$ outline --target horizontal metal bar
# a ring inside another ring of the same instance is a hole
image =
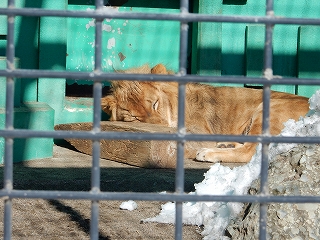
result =
[[[129,19],[157,20],[191,22],[222,22],[245,23],[280,24],[316,25],[320,25],[320,19],[316,18],[288,18],[276,16],[252,16],[230,15],[213,15],[194,13],[186,13],[184,12],[175,14],[155,13],[118,12],[112,11],[108,11],[108,8],[101,10],[94,10],[94,9],[85,11],[63,10],[57,10],[34,8],[0,8],[0,15],[8,15],[40,17],[43,16],[62,17],[85,18],[106,18]]]
[[[102,131],[104,132],[81,131],[50,131],[28,130],[22,129],[6,130],[0,130],[0,137],[15,138],[44,138],[67,139],[81,139],[100,140],[104,139],[115,140],[155,140],[159,141],[163,140],[172,141],[215,141],[238,142],[250,142],[273,143],[307,143],[311,144],[320,143],[320,137],[290,137],[284,136],[242,135],[231,135],[197,134],[188,134],[184,135],[179,133],[174,134],[164,133],[148,133],[126,132],[110,132]]]
[[[234,83],[257,84],[285,85],[289,84],[296,85],[320,85],[320,79],[308,78],[291,78],[275,76],[274,78],[270,79],[262,77],[230,76],[210,76],[188,75],[184,76],[174,75],[165,75],[143,74],[133,74],[111,73],[80,72],[62,71],[39,70],[31,69],[33,70],[19,69],[17,70],[8,71],[6,70],[0,70],[0,76],[18,78],[58,78],[77,79],[92,81],[98,81],[123,80],[136,80],[138,79],[142,81],[158,81],[169,82],[178,81],[182,83],[194,82],[195,83]]]
[[[39,198],[44,199],[71,199],[94,200],[130,200],[153,201],[168,201],[193,202],[197,201],[208,202],[241,202],[264,203],[320,203],[320,196],[280,196],[258,195],[195,195],[180,193],[165,193],[167,194],[154,193],[121,192],[88,192],[66,191],[20,190],[13,190],[9,191],[5,190],[0,190],[0,197],[5,198],[22,198],[35,199]]]

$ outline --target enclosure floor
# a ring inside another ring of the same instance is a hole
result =
[[[13,214],[12,239],[89,239],[90,213],[90,201],[76,200],[53,200],[31,199],[13,199]],[[83,154],[68,148],[54,145],[54,154],[52,158],[28,161],[22,163],[14,164],[14,189],[37,190],[90,191],[91,182],[91,156]],[[99,229],[100,239],[174,239],[174,226],[169,224],[151,223],[141,223],[142,219],[156,216],[160,212],[163,202],[155,202],[137,201],[138,209],[131,211],[119,209],[121,201],[100,201],[100,220]],[[101,190],[116,192],[174,192],[175,169],[144,169],[107,160],[101,158]],[[194,184],[202,181],[204,174],[213,163],[204,163],[186,160],[185,165],[185,192],[194,191]],[[201,226],[183,226],[183,239],[202,239],[200,232],[202,231]],[[0,204],[0,217],[3,219],[3,202]],[[3,234],[3,220],[0,225],[0,234]],[[1,166],[1,174],[3,179],[3,166]]]

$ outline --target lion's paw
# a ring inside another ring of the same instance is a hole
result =
[[[235,144],[230,144],[220,143],[222,144],[218,144],[217,147],[218,148],[235,148]]]
[[[215,154],[215,150],[213,149],[205,148],[203,148],[199,150],[196,155],[196,160],[206,162],[212,162],[217,163],[215,162],[220,162],[220,160],[216,158]]]
[[[243,146],[243,144],[242,143],[232,142],[218,142],[216,146],[218,148],[238,148]]]

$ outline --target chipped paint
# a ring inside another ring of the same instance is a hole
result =
[[[105,6],[103,9],[104,12],[113,13],[119,12],[119,7],[117,7]],[[106,21],[109,22],[113,19],[111,18],[107,18]]]
[[[102,30],[107,32],[111,32],[112,30],[112,26],[108,24],[102,24]]]
[[[111,48],[115,47],[116,42],[114,37],[113,37],[109,39],[108,42],[107,49],[113,49]]]
[[[126,57],[122,52],[119,52],[118,55],[121,62],[123,62]]]
[[[114,65],[113,64],[111,59],[107,59],[107,64],[110,66]]]
[[[90,20],[88,24],[86,24],[86,27],[87,31],[90,27],[94,27],[95,25],[95,19],[91,19],[93,20]]]
[[[95,46],[95,42],[94,41],[92,42],[87,43],[92,46],[93,49]]]

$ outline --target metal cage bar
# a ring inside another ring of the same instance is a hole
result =
[[[36,17],[45,16],[62,17],[85,18],[97,18],[98,16],[102,18],[129,19],[156,20],[167,20],[189,22],[225,22],[242,23],[281,24],[289,24],[312,25],[320,25],[320,19],[316,18],[290,18],[286,17],[266,16],[241,16],[216,15],[212,15],[189,13],[177,13],[173,14],[157,13],[128,13],[130,12],[122,13],[120,12],[114,13],[94,11],[83,11],[61,10],[53,10],[34,8],[20,9],[22,8],[0,8],[0,15],[8,15],[31,16],[38,16]]]
[[[176,82],[179,76],[179,82],[184,83],[190,82],[199,83],[241,83],[245,82],[247,84],[264,84],[267,79],[263,77],[260,78],[256,77],[232,76],[210,76],[188,75],[183,76],[175,75],[163,75],[163,76],[148,74],[137,74],[107,73],[83,72],[54,71],[44,70],[38,70],[34,69],[30,70],[21,69],[11,70],[13,71],[0,70],[0,75],[6,77],[12,77],[19,78],[23,77],[28,78],[63,78],[84,80],[97,81],[103,82],[107,79],[118,80],[134,80],[139,79],[139,81],[155,81],[172,82]],[[276,78],[268,79],[268,83],[274,85],[272,84],[280,85],[278,84],[309,85],[319,85],[319,81],[313,78],[301,78],[285,77],[281,78],[277,77]]]
[[[180,34],[179,69],[179,76],[185,76],[187,71],[187,65],[188,31],[188,23],[180,21]],[[175,188],[175,192],[181,195],[184,191],[184,140],[182,139],[177,142],[177,162],[176,167]],[[178,82],[178,133],[183,137],[185,134],[185,107],[186,87],[185,83]],[[183,220],[182,217],[182,209],[183,201],[177,201],[175,205],[176,207],[175,219],[176,223],[175,230],[175,239],[179,240],[183,238],[182,233]],[[189,13],[189,0],[180,0],[180,14]]]
[[[320,85],[319,80],[300,78],[274,78],[272,71],[272,45],[273,25],[278,24],[320,25],[320,19],[290,18],[273,16],[273,0],[266,0],[266,16],[240,16],[210,15],[189,13],[189,0],[180,0],[180,14],[165,14],[106,12],[102,10],[104,0],[97,0],[95,4],[96,9],[92,11],[78,11],[25,8],[21,9],[15,8],[15,0],[8,0],[8,8],[0,8],[0,15],[6,15],[8,20],[7,53],[7,70],[0,70],[0,76],[6,77],[6,120],[5,129],[0,130],[0,136],[5,138],[4,188],[0,192],[0,197],[5,198],[4,231],[4,239],[11,239],[12,211],[12,198],[73,199],[91,200],[90,239],[99,239],[99,200],[134,200],[157,201],[176,201],[176,216],[175,239],[182,239],[182,202],[187,201],[204,201],[249,202],[260,203],[260,239],[266,239],[267,231],[267,207],[270,202],[283,203],[320,203],[320,196],[269,196],[267,184],[268,176],[268,147],[270,142],[281,143],[320,143],[320,137],[288,137],[270,136],[269,131],[270,99],[270,85],[275,84],[287,84]],[[14,63],[15,52],[14,43],[14,22],[15,16],[49,16],[56,17],[95,18],[95,67],[93,72],[77,72],[24,69],[14,70]],[[180,22],[180,42],[179,71],[178,75],[164,76],[136,74],[105,73],[101,72],[102,50],[102,21],[106,18],[113,18],[151,20],[171,20]],[[93,121],[93,130],[88,132],[15,130],[13,124],[14,79],[19,77],[30,78],[53,78],[85,79],[93,81],[94,114]],[[261,193],[255,196],[247,195],[242,196],[188,195],[184,193],[184,141],[213,141],[258,142],[262,143],[261,188]],[[188,26],[189,22],[219,22],[242,23],[258,23],[265,24],[266,28],[264,60],[264,77],[260,78],[247,77],[215,76],[199,76],[187,75],[186,71],[188,40]],[[92,140],[93,146],[92,152],[91,187],[90,192],[49,191],[26,191],[13,189],[13,138],[33,138],[35,137],[54,138],[76,138]],[[185,130],[185,121],[184,116],[186,89],[186,84],[190,81],[194,82],[239,83],[263,83],[263,133],[259,136],[213,135],[187,134]],[[158,140],[171,140],[177,142],[178,149],[175,182],[175,193],[171,194],[112,192],[100,192],[100,139]],[[102,84],[107,79],[119,80],[164,81],[178,81],[178,128],[177,133],[171,134],[101,132],[100,125],[101,120],[100,111]]]
[[[264,77],[267,79],[263,85],[263,110],[262,133],[265,136],[270,136],[270,106],[271,86],[268,82],[268,80],[273,78],[272,58],[273,56],[273,24],[270,23],[266,24],[265,37],[264,60]],[[268,186],[268,161],[269,143],[262,143],[261,165],[260,188],[260,195],[269,195]],[[259,229],[259,240],[265,240],[267,237],[267,215],[268,203],[260,203]],[[273,16],[273,0],[266,0],[266,16],[269,17]]]
[[[91,180],[91,192],[100,192],[100,140],[92,140],[92,157]],[[103,18],[95,18],[95,55],[94,71],[97,75],[101,73],[102,65],[102,24]],[[93,108],[94,112],[93,123],[93,133],[100,133],[101,113],[100,115],[101,107],[102,87],[102,83],[95,81],[93,84],[93,93],[94,101]],[[91,200],[91,210],[90,233],[90,239],[99,239],[99,200]],[[101,11],[104,5],[103,0],[96,0],[95,3],[96,10]]]
[[[5,151],[4,160],[4,189],[10,192],[13,188],[13,145],[14,141],[12,137],[6,137],[5,140],[5,146],[4,153]],[[5,129],[9,131],[13,129],[14,125],[14,77],[6,77],[6,100]],[[7,49],[6,53],[7,67],[7,71],[11,71],[14,70],[14,64],[15,52],[14,39],[15,15],[7,15]],[[12,231],[12,199],[7,197],[4,201],[4,239],[11,239]],[[15,0],[8,0],[8,8],[15,8]]]

